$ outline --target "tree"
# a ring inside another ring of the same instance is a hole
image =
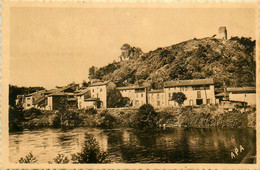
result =
[[[86,80],[83,80],[82,83],[82,87],[88,87],[90,83],[91,82],[86,82]]]
[[[137,128],[138,128],[143,131],[147,131],[152,130],[156,127],[157,124],[156,124],[158,117],[158,113],[156,113],[153,107],[149,104],[145,104],[140,107],[136,116],[136,124]]]
[[[173,92],[172,95],[172,100],[176,101],[180,106],[183,104],[183,103],[187,98],[185,94],[181,92],[175,93],[177,92]]]
[[[119,90],[115,89],[110,91],[109,90],[107,97],[107,106],[110,108],[120,107],[124,107],[130,100],[129,98],[125,97],[123,97]]]
[[[89,68],[89,79],[93,79],[98,68],[94,66],[93,66]]]

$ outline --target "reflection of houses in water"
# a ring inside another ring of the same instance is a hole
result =
[[[108,139],[107,135],[103,134],[105,133],[100,132],[99,133],[95,133],[93,134],[95,139],[96,139],[101,150],[101,151],[106,152],[107,152],[108,148]]]

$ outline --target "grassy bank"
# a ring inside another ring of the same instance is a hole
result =
[[[9,122],[10,130],[11,131],[26,129],[34,129],[46,127],[61,128],[90,127],[112,128],[119,127],[134,127],[138,121],[137,118],[138,109],[122,109],[117,108],[113,109],[97,110],[92,109],[84,110],[67,110],[62,112],[60,111],[41,111],[36,109],[26,110],[25,111],[13,109],[10,110]],[[233,109],[233,111],[225,111],[220,109],[215,106],[202,106],[195,108],[191,107],[175,108],[168,108],[157,110],[155,110],[158,114],[156,118],[156,123],[158,127],[197,127],[201,128],[218,127],[243,128],[248,127],[255,127],[256,123],[256,112],[255,108],[247,108],[245,112],[241,109]]]

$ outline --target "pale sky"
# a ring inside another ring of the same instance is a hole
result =
[[[121,53],[120,48],[125,42],[132,46],[139,47],[145,52],[191,39],[209,37],[217,33],[220,26],[227,26],[228,39],[231,36],[242,36],[255,38],[255,13],[254,9],[213,9],[199,8],[195,9],[151,8],[20,8],[11,8],[10,27],[10,84],[22,86],[42,86],[49,89],[59,85],[66,85],[73,81],[80,83],[88,78],[88,68],[94,65],[98,67],[106,65],[118,59]]]

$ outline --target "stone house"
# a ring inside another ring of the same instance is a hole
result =
[[[78,109],[84,109],[91,108],[91,107],[96,109],[99,108],[101,103],[99,98],[93,98],[91,97],[91,93],[89,88],[87,88],[85,89],[80,91],[76,94],[77,98]]]
[[[214,84],[213,79],[196,79],[192,80],[187,80],[169,81],[165,82],[164,88],[165,98],[165,106],[169,106],[171,107],[178,106],[178,103],[172,100],[172,96],[173,92],[180,92],[184,93],[187,99],[187,100],[184,101],[183,106],[189,106],[206,104],[210,104],[214,105],[216,101],[215,100]]]
[[[108,92],[113,90],[117,87],[116,86],[113,82],[109,81],[104,81],[106,82],[98,82],[90,84],[89,88],[92,100],[91,99],[92,103],[95,98],[96,102],[100,101],[100,107],[103,108],[107,108],[107,96]]]
[[[229,101],[234,102],[244,102],[248,105],[256,105],[256,87],[229,87],[228,89],[227,87],[227,92],[229,97]]]
[[[53,89],[55,90],[50,90],[51,93],[49,94],[47,94],[47,104],[45,109],[48,110],[57,110],[62,107],[64,106],[65,108],[64,104],[66,104],[71,108],[77,108],[77,101],[76,97],[74,93],[74,89],[73,89],[70,87],[61,87],[63,88]]]
[[[139,107],[144,104],[147,104],[148,102],[148,90],[149,86],[129,86],[127,87],[119,87],[117,88],[121,93],[123,97],[128,97],[130,100],[130,106],[135,107]]]
[[[38,105],[39,103],[44,97],[45,90],[40,90],[42,91],[37,91],[33,93],[25,95],[24,96],[23,98],[21,102],[22,102],[24,103],[19,103],[20,104],[24,107],[24,109],[38,108],[40,106]],[[22,98],[19,96],[21,95],[17,96],[17,104],[18,104],[18,99],[21,100],[21,99],[18,98]]]
[[[148,96],[148,103],[150,104],[155,108],[162,108],[166,106],[165,103],[165,96],[164,89],[156,89],[158,90],[153,90],[149,91]]]

